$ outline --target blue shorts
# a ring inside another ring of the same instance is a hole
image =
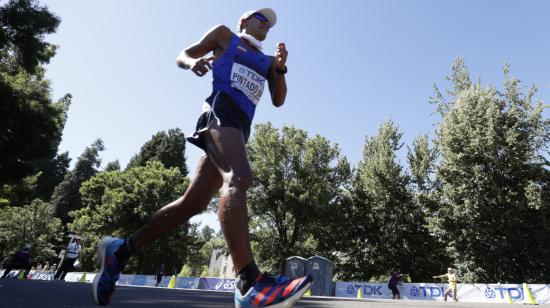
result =
[[[233,127],[239,129],[243,134],[245,142],[247,142],[249,138],[251,129],[251,122],[248,117],[232,99],[230,96],[220,91],[214,91],[211,96],[207,98],[203,106],[203,112],[197,121],[196,130],[191,137],[187,137],[187,141],[207,152],[204,134],[208,129],[216,125],[224,127]]]

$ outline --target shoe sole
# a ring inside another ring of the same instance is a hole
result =
[[[264,306],[264,307],[277,308],[287,308],[292,307],[292,305],[300,299],[303,295],[310,287],[312,283],[313,282],[309,282],[308,284],[295,294],[284,301],[273,305]],[[241,308],[243,306],[239,305],[241,304],[235,303],[235,307],[237,308]]]
[[[99,282],[105,268],[105,254],[107,243],[113,238],[107,237],[106,237],[102,239],[98,248],[98,253],[99,259],[101,266],[99,271],[95,276],[92,283],[92,295],[93,299],[96,304],[101,305],[99,302],[97,295],[97,290]]]

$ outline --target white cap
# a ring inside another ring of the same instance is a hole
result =
[[[277,21],[277,17],[275,12],[273,9],[269,8],[261,8],[263,9],[255,10],[251,10],[244,13],[243,14],[240,18],[237,25],[237,28],[240,32],[241,28],[242,21],[247,19],[252,15],[255,13],[259,13],[266,17],[268,19],[269,27],[270,28],[274,27]]]

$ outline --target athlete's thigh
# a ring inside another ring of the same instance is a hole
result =
[[[251,168],[248,160],[244,137],[241,130],[233,127],[227,127],[217,126],[209,129],[206,135],[207,152],[209,156],[221,170],[222,172],[227,173],[231,172],[240,174],[251,175]]]
[[[223,182],[222,177],[217,166],[209,159],[208,155],[203,155],[200,159],[196,171],[195,175],[189,186],[188,193],[189,194],[197,195],[192,193],[197,193],[199,195],[203,195],[207,198],[211,198],[221,186]]]

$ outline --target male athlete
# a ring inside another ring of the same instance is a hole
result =
[[[101,240],[98,250],[101,267],[93,282],[93,297],[96,303],[104,305],[109,303],[121,271],[130,256],[191,218],[205,210],[216,191],[220,190],[219,219],[238,277],[235,293],[235,307],[289,307],[306,292],[313,279],[309,276],[291,279],[262,274],[255,263],[250,246],[246,200],[246,192],[252,182],[252,173],[247,156],[245,144],[249,137],[252,120],[267,80],[272,103],[278,108],[284,104],[287,91],[285,77],[287,71],[286,62],[288,53],[284,43],[277,44],[274,57],[263,54],[261,43],[276,22],[276,14],[271,8],[244,12],[238,23],[238,34],[233,33],[228,27],[221,25],[213,28],[196,43],[181,52],[177,59],[177,64],[180,68],[191,71],[199,77],[205,76],[211,69],[213,73],[213,91],[203,105],[203,112],[198,120],[196,132],[187,140],[205,151],[205,155],[200,159],[195,177],[182,197],[157,211],[146,225],[125,240],[108,237]]]

